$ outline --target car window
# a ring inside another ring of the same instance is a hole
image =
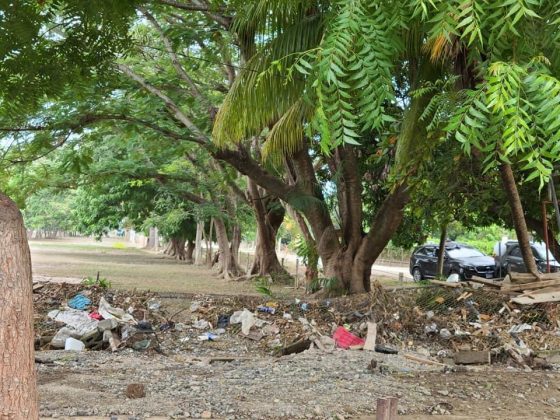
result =
[[[425,247],[421,247],[423,248],[419,248],[415,253],[417,255],[426,255],[426,251]]]
[[[434,247],[427,247],[426,249],[425,247],[426,253],[426,255],[431,257],[435,257],[436,255],[436,248]]]
[[[514,247],[510,253],[510,256],[517,257],[522,257],[522,255],[519,247],[517,246],[515,247]]]
[[[447,250],[448,255],[452,258],[464,258],[477,257],[486,256],[483,253],[473,248],[463,247],[462,248],[458,248],[450,249]]]
[[[542,244],[533,244],[531,249],[535,258],[539,259],[546,260],[546,254],[547,254],[546,250],[546,246]],[[556,262],[555,258],[554,258],[549,249],[548,253],[549,257],[549,261],[552,261]]]

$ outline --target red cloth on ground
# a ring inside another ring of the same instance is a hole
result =
[[[336,330],[333,335],[333,339],[334,339],[337,346],[346,349],[350,347],[350,346],[361,345],[365,344],[365,340],[353,334],[347,330],[343,326],[339,326]]]

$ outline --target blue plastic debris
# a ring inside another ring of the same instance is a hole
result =
[[[85,310],[85,308],[91,305],[91,300],[82,294],[77,294],[77,295],[72,298],[72,299],[68,301],[68,306],[71,308],[79,310]]]

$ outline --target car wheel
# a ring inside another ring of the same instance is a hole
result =
[[[416,282],[423,280],[423,276],[421,270],[417,267],[415,267],[412,272],[413,281]]]

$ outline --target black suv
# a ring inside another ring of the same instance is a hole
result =
[[[528,272],[524,263],[520,248],[517,241],[510,241],[505,244],[506,248],[501,258],[497,257],[497,265],[499,268],[501,263],[501,271],[504,275],[510,272],[519,272],[524,273]],[[547,272],[546,249],[545,245],[540,243],[531,243],[531,249],[537,265],[538,270],[541,272]],[[549,260],[550,272],[560,272],[560,264],[549,251]]]
[[[495,275],[495,262],[493,258],[488,256],[476,249],[467,245],[451,242],[447,242],[445,246],[445,250],[443,270],[443,275],[447,277],[451,274],[455,273],[459,274],[460,279],[465,280],[470,278],[474,275],[486,278],[493,278]],[[438,245],[432,244],[427,244],[417,248],[412,254],[410,262],[410,271],[414,281],[419,281],[426,278],[435,278],[437,270],[438,250]]]

